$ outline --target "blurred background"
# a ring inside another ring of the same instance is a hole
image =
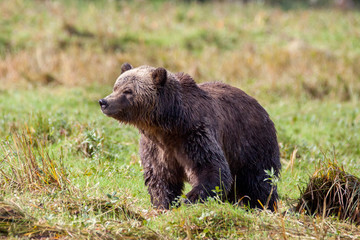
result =
[[[117,1],[113,0],[73,1],[48,1],[2,0],[0,4],[1,13],[0,22],[0,74],[1,88],[30,88],[40,85],[49,85],[82,86],[92,84],[112,84],[118,75],[122,63],[128,62],[135,66],[144,65],[163,66],[174,72],[183,71],[193,76],[196,81],[224,81],[242,88],[254,96],[268,94],[272,97],[304,97],[314,99],[330,98],[345,101],[359,97],[360,89],[360,22],[357,2],[352,0],[305,0],[287,1],[283,0],[201,1]]]

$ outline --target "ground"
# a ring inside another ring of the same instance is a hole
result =
[[[324,158],[336,159],[349,173],[360,173],[360,110],[358,102],[360,95],[360,44],[359,40],[360,13],[356,11],[344,12],[328,8],[314,9],[304,8],[287,10],[262,5],[212,4],[176,4],[159,2],[142,6],[136,1],[130,5],[113,1],[102,1],[86,3],[21,1],[1,1],[0,35],[0,114],[0,160],[0,200],[18,207],[38,226],[66,230],[64,236],[69,233],[80,238],[92,237],[175,238],[244,238],[249,239],[278,238],[355,238],[360,236],[359,227],[330,218],[312,218],[302,214],[280,214],[289,209],[299,196],[299,188],[304,187],[318,164]],[[277,128],[283,167],[278,185],[281,205],[280,213],[249,211],[216,201],[160,212],[153,210],[143,180],[138,154],[139,135],[136,129],[110,121],[100,112],[97,101],[110,91],[124,61],[137,66],[145,64],[165,67],[173,72],[186,71],[199,82],[220,80],[240,88],[256,98],[269,113]],[[28,169],[35,158],[38,166]]]

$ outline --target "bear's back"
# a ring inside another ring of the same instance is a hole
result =
[[[257,170],[259,164],[263,165],[263,169],[269,169],[274,162],[277,162],[279,157],[278,146],[275,127],[268,114],[264,108],[253,98],[240,89],[231,86],[223,83],[215,82],[209,83],[198,84],[199,88],[206,92],[212,98],[213,112],[214,119],[219,123],[219,141],[228,160],[229,164],[239,167],[239,159],[246,159],[246,161],[240,161],[243,166],[247,165],[249,167],[254,166]]]

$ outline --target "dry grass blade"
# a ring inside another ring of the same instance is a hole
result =
[[[69,198],[68,200],[62,202],[62,205],[66,207],[69,212],[74,215],[80,215],[84,211],[83,209],[85,208],[104,215],[109,214],[114,214],[118,217],[123,216],[127,218],[136,220],[140,221],[144,221],[146,219],[142,215],[134,211],[130,210],[128,206],[119,202],[113,202],[101,199],[86,199],[81,202]]]
[[[0,162],[0,185],[3,189],[8,187],[23,190],[25,189],[30,190],[41,190],[50,191],[55,188],[62,189],[67,189],[69,181],[67,177],[67,174],[64,168],[61,164],[62,157],[60,153],[59,160],[56,160],[51,157],[46,149],[46,145],[36,142],[37,148],[34,147],[34,140],[29,133],[23,133],[21,134],[13,133],[11,142],[6,142],[1,145],[4,155],[2,162]]]
[[[322,163],[322,166],[315,172],[306,188],[302,191],[300,199],[296,208],[297,211],[302,212],[304,211],[309,214],[323,216],[323,217],[332,216],[336,217],[342,220],[348,220],[357,224],[358,226],[360,223],[360,178],[352,175],[344,171],[343,167],[338,166],[335,161],[327,161]]]
[[[15,206],[5,203],[0,201],[0,236],[21,236],[33,238],[57,238],[68,235],[66,231],[49,226],[45,225],[38,225],[34,223],[33,219],[26,217],[24,213],[22,213],[20,209]]]

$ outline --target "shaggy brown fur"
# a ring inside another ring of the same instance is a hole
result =
[[[147,66],[132,68],[130,64],[123,64],[122,73],[115,83],[113,93],[99,101],[103,113],[122,122],[131,124],[138,128],[141,134],[140,147],[140,154],[144,172],[145,183],[150,194],[152,203],[155,207],[168,209],[176,198],[182,194],[185,180],[189,182],[193,188],[186,196],[189,203],[215,196],[214,189],[218,186],[222,191],[223,198],[235,203],[240,200],[251,207],[262,207],[267,202],[272,187],[269,181],[263,181],[268,177],[264,171],[273,168],[277,177],[280,169],[279,152],[275,128],[267,113],[256,100],[249,96],[241,90],[222,83],[206,83],[198,85],[189,75],[181,73],[174,74],[163,68],[155,68]],[[275,187],[270,197],[269,208],[273,211],[277,198],[277,192]]]

